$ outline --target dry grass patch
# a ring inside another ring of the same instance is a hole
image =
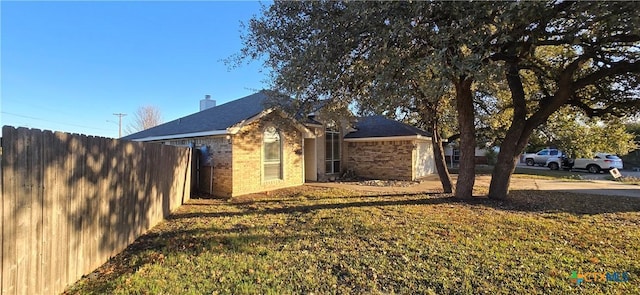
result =
[[[640,199],[526,191],[512,192],[513,202],[499,202],[485,199],[462,203],[445,195],[364,196],[352,191],[303,187],[229,200],[193,200],[113,259],[69,289],[67,293],[154,294],[258,294],[324,293],[528,294],[601,293],[624,294],[640,293]],[[583,283],[578,287],[568,279],[572,270],[586,272],[629,271],[630,283]]]

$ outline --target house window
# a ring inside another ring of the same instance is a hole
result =
[[[264,154],[263,161],[264,181],[282,179],[282,144],[279,133],[275,127],[267,127],[264,132],[263,138]]]
[[[340,172],[340,143],[339,132],[332,129],[327,129],[325,133],[326,137],[325,148],[326,172],[327,174],[338,173]]]
[[[453,153],[452,157],[452,161],[455,162],[459,162],[460,158],[460,150],[458,149],[453,149],[452,153]]]

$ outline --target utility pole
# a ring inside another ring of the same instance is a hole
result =
[[[118,138],[121,138],[122,137],[121,133],[122,119],[123,116],[126,116],[126,114],[122,113],[116,113],[112,114],[119,117],[119,124],[118,122],[119,129],[119,133]]]

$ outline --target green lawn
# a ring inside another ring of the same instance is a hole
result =
[[[365,196],[353,192],[304,187],[263,195],[256,195],[228,201],[214,200],[193,200],[109,262],[70,288],[67,293],[96,294],[237,294],[362,293],[483,294],[640,294],[640,198],[593,196],[527,191],[513,191],[514,201],[502,202],[480,199],[469,202],[458,202],[447,195]],[[573,271],[584,273],[597,272],[630,272],[629,282],[583,282],[579,287],[569,279]]]

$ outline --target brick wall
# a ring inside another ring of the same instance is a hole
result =
[[[212,158],[213,170],[211,167],[205,166],[201,167],[201,190],[206,191],[215,196],[223,197],[227,197],[231,196],[233,190],[232,175],[233,168],[232,163],[232,146],[226,138],[227,137],[213,137],[210,141],[210,154]],[[210,177],[211,169],[213,173],[213,182],[212,187],[206,179],[211,179]],[[210,192],[209,192],[210,186],[214,189]]]
[[[281,188],[302,185],[304,181],[302,149],[302,133],[288,123],[288,119],[283,119],[274,114],[254,123],[244,127],[239,133],[233,136],[233,154],[232,167],[234,167],[232,180],[233,188],[232,196],[240,195],[271,190]],[[279,180],[263,181],[263,170],[262,155],[263,151],[262,138],[264,130],[268,126],[275,126],[280,132],[283,148],[282,160],[283,170],[283,179]]]
[[[167,144],[181,146],[193,146],[197,149],[203,150],[202,147],[206,147],[206,151],[208,155],[203,155],[211,159],[211,163],[201,163],[200,167],[194,167],[199,170],[195,171],[193,176],[197,191],[220,197],[227,197],[231,196],[232,188],[232,151],[230,142],[224,136],[214,136],[193,138],[189,138],[167,141],[163,143]],[[214,177],[211,176],[213,173]]]
[[[347,148],[345,151],[347,169],[353,170],[357,176],[369,178],[380,179],[412,180],[414,178],[412,164],[415,152],[412,141],[374,141],[370,142],[345,142]]]
[[[219,197],[229,197],[293,186],[302,185],[304,181],[302,147],[302,133],[291,125],[289,119],[284,119],[275,114],[273,114],[242,128],[240,132],[229,139],[224,136],[193,138],[169,141],[166,143],[174,145],[186,145],[195,144],[197,148],[205,145],[212,160],[212,166],[205,164],[200,167],[200,182],[198,190]],[[262,152],[262,134],[267,126],[276,126],[280,132],[283,143],[283,180],[263,181]]]

